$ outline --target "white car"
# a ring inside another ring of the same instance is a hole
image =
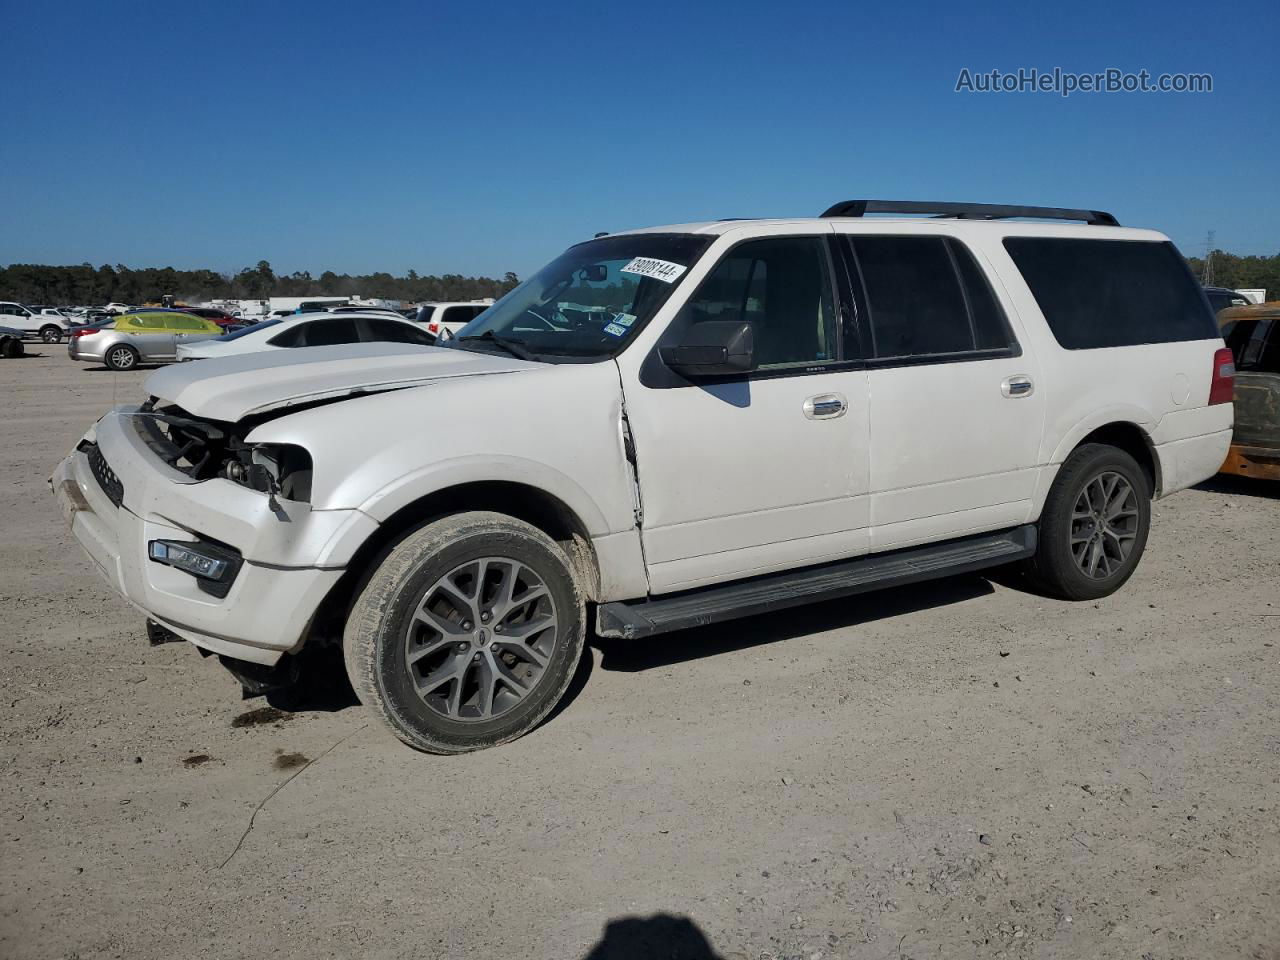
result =
[[[0,302],[0,325],[21,331],[26,337],[39,339],[47,343],[59,343],[73,324],[72,320],[55,308],[32,309],[15,302]]]
[[[369,343],[306,350],[307,357],[237,356],[172,367],[146,380],[147,401],[106,414],[58,467],[52,482],[75,535],[109,583],[157,623],[262,683],[296,673],[295,655],[308,646],[340,645],[358,696],[396,735],[417,749],[451,754],[509,741],[534,727],[558,702],[577,667],[589,626],[602,636],[632,639],[934,577],[1018,563],[1041,589],[1070,600],[1093,600],[1118,590],[1135,570],[1147,542],[1152,502],[1214,475],[1231,443],[1233,364],[1202,292],[1174,245],[1160,232],[1122,227],[1101,211],[853,200],[807,220],[724,220],[604,235],[571,247],[440,349]]]
[[[416,318],[418,322],[425,325],[429,332],[443,339],[456,336],[463,327],[489,308],[495,302],[491,299],[451,302],[442,301],[422,304],[418,309]]]
[[[400,317],[374,313],[307,313],[269,319],[214,339],[177,348],[178,361],[212,358],[306,346],[327,346],[368,342],[394,342],[428,346],[436,344],[436,338],[416,323]]]

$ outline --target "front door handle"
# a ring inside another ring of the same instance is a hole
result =
[[[842,394],[830,393],[815,396],[805,399],[803,406],[803,411],[806,418],[815,420],[839,418],[847,412],[848,407],[846,398]]]
[[[1034,383],[1030,378],[1024,375],[1017,375],[1006,378],[1001,385],[1002,395],[1007,398],[1020,398],[1032,395],[1034,391]]]

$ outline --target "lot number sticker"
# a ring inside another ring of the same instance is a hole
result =
[[[658,259],[642,257],[637,257],[620,269],[624,272],[657,279],[667,283],[672,283],[682,275],[686,268],[682,265]]]

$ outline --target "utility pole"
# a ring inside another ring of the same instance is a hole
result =
[[[1209,286],[1213,285],[1214,276],[1213,269],[1213,246],[1215,235],[1215,230],[1208,231],[1205,243],[1205,253],[1202,274],[1202,286]]]

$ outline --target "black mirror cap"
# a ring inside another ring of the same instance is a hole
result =
[[[753,323],[741,321],[706,321],[690,326],[678,345],[661,348],[659,352],[664,364],[686,378],[717,377],[737,375],[755,370]]]

